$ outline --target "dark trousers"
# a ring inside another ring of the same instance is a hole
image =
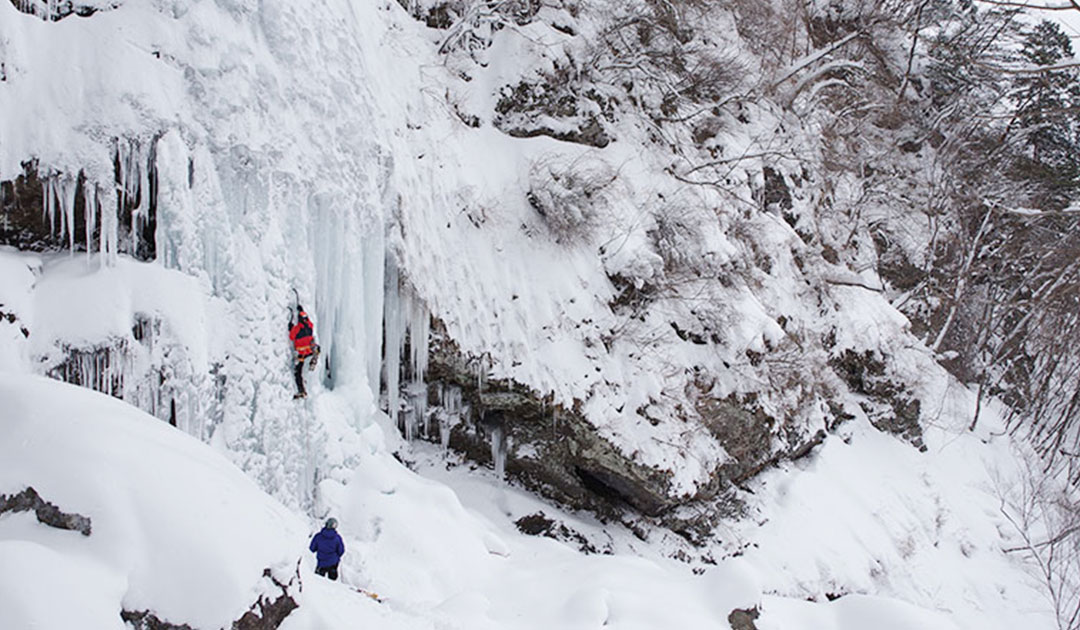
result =
[[[298,394],[306,394],[303,377],[303,373],[304,361],[306,357],[298,356],[296,360],[294,372],[296,386]]]
[[[331,580],[338,580],[338,564],[335,565],[323,567],[317,567],[316,572],[317,575],[324,576],[328,577]]]

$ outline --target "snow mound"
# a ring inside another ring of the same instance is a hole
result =
[[[98,393],[43,378],[6,374],[0,386],[0,494],[13,495],[32,485],[45,501],[92,519],[90,537],[40,524],[30,512],[0,514],[0,628],[123,628],[120,610],[153,610],[160,618],[201,628],[229,627],[259,597],[258,587],[264,568],[294,566],[306,547],[307,524],[264,493],[236,467],[207,446],[160,421],[121,402]]]

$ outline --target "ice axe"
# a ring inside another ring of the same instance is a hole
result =
[[[302,310],[302,308],[299,299],[298,291],[293,286],[292,290],[294,294],[297,314]]]

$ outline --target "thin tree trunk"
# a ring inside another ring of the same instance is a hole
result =
[[[930,349],[937,353],[957,314],[966,284],[967,278],[974,260],[977,254],[980,243],[988,225],[992,212],[992,207],[988,206],[979,228],[974,236],[967,256],[956,283],[948,316]]]

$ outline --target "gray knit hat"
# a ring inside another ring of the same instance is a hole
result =
[[[326,520],[325,524],[325,528],[332,529],[336,529],[338,522],[336,518],[331,517]]]

